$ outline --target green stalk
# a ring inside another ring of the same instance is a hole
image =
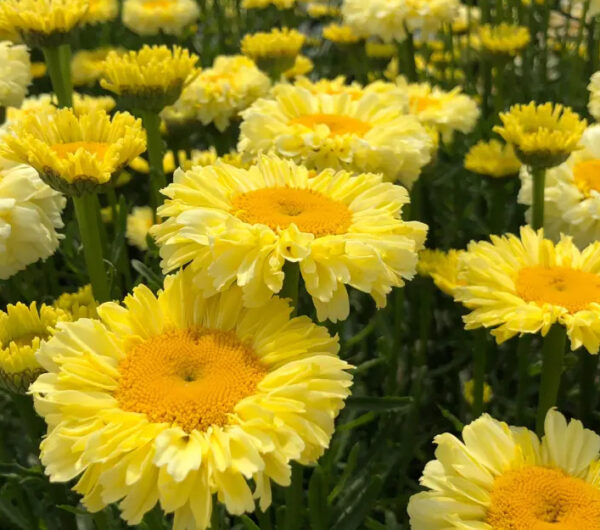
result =
[[[286,490],[285,495],[286,503],[285,526],[285,530],[299,530],[304,527],[302,523],[302,512],[304,495],[303,482],[303,469],[301,465],[295,462],[291,463],[292,468],[291,483]]]
[[[536,424],[536,431],[540,437],[544,431],[544,423],[547,411],[556,405],[557,399],[563,368],[563,362],[566,343],[566,331],[565,327],[559,324],[554,324],[544,338],[542,350],[542,371],[538,402],[538,406]]]
[[[516,402],[516,419],[517,425],[523,425],[525,418],[525,412],[527,392],[529,380],[529,371],[532,334],[524,334],[519,339],[517,350],[518,376],[518,382]]]
[[[149,162],[152,193],[151,198],[151,204],[154,210],[161,205],[163,201],[160,192],[162,188],[166,187],[167,183],[163,168],[163,161],[165,149],[163,140],[161,136],[160,129],[161,120],[158,113],[150,111],[140,111],[144,128],[147,134],[147,149]]]
[[[544,227],[544,202],[545,180],[546,171],[544,168],[532,167],[530,169],[532,175],[533,185],[532,221],[531,219],[532,228],[536,230]]]
[[[403,41],[398,43],[398,52],[399,68],[400,70],[401,63],[400,58],[404,55],[406,69],[405,73],[409,82],[416,82],[418,78],[415,59],[415,48],[413,36],[405,25],[406,37]]]
[[[484,385],[486,365],[487,349],[487,331],[484,329],[475,330],[475,343],[473,351],[473,379],[474,383],[473,390],[473,397],[472,412],[473,418],[477,418],[483,413],[484,403]]]
[[[589,424],[592,418],[592,413],[595,408],[596,388],[596,378],[598,366],[598,355],[593,355],[582,352],[580,362],[581,367],[580,378],[580,396],[579,419],[585,424]]]
[[[495,234],[500,235],[504,233],[506,225],[506,209],[507,199],[506,186],[507,184],[505,178],[495,178],[491,177],[488,180],[490,190],[492,194],[490,201],[491,202],[490,206],[488,223],[492,233]]]
[[[100,302],[107,302],[111,297],[103,255],[99,221],[99,216],[95,194],[88,194],[80,197],[73,197],[73,201],[77,220],[79,227],[86,265],[90,279],[95,299]]]
[[[44,430],[44,424],[42,419],[37,414],[34,409],[32,396],[21,394],[11,392],[10,394],[14,405],[21,419],[31,443],[32,450],[36,453]]]
[[[53,88],[58,100],[58,107],[72,107],[72,95],[73,91],[70,68],[71,52],[70,44],[65,44],[55,47],[44,47],[43,52],[46,64],[51,80]]]
[[[6,120],[6,107],[2,106],[0,106],[0,125],[4,124]]]
[[[291,305],[293,308],[292,316],[298,315],[299,295],[300,273],[299,264],[294,262],[286,262],[284,266],[284,284],[279,294],[280,297],[291,299]]]

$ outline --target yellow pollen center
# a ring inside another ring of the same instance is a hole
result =
[[[518,273],[516,281],[516,290],[518,295],[527,302],[534,302],[541,306],[546,303],[566,308],[571,313],[587,309],[591,303],[600,303],[600,276],[592,273],[567,267],[556,266],[550,267],[535,266],[522,268]]]
[[[349,116],[330,114],[316,114],[312,115],[306,115],[295,118],[291,123],[299,124],[314,129],[319,125],[325,125],[329,128],[331,136],[335,136],[347,134],[353,134],[362,137],[372,128],[370,124]]]
[[[100,159],[104,159],[109,146],[109,144],[101,142],[89,142],[80,141],[68,143],[58,144],[53,145],[52,148],[60,158],[66,159],[69,154],[75,154],[80,149],[84,150]]]
[[[415,96],[410,98],[410,106],[413,112],[420,113],[431,108],[437,109],[441,107],[441,103],[438,99],[427,96],[419,97]]]
[[[493,487],[486,522],[495,530],[578,530],[600,528],[600,490],[580,479],[569,475],[561,470],[533,466],[507,472],[496,478]]]
[[[590,160],[586,161],[583,161],[576,164],[573,169],[574,180],[576,185],[585,196],[591,195],[590,191],[596,191],[600,192],[600,160]]]
[[[241,342],[234,333],[208,329],[171,330],[136,345],[119,364],[119,383],[115,396],[122,409],[145,414],[151,422],[176,424],[187,432],[195,430],[204,431],[212,425],[224,426],[227,422],[227,415],[234,412],[234,408],[240,401],[253,393],[267,371],[252,350]]]
[[[173,2],[172,0],[147,0],[143,5],[144,8],[149,9],[164,8],[168,8],[172,6]]]
[[[245,222],[251,224],[263,224],[269,226],[272,230],[284,229],[294,223],[301,232],[311,233],[318,237],[346,233],[352,222],[352,213],[344,203],[329,198],[319,192],[313,190],[282,187],[261,189],[240,194],[233,197],[232,202],[232,213]]]

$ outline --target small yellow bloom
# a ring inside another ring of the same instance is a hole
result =
[[[148,206],[142,207],[134,207],[131,214],[127,216],[126,236],[129,244],[138,248],[139,250],[144,251],[148,250],[147,236],[148,236],[150,228],[154,225],[154,212],[152,208]]]
[[[504,22],[496,26],[488,24],[482,25],[479,29],[478,35],[483,48],[489,52],[495,54],[504,54],[513,56],[517,54],[527,46],[531,39],[528,27],[508,24]]]
[[[25,42],[31,47],[54,46],[61,44],[67,40],[69,32],[75,27],[82,22],[89,8],[89,0],[2,0],[0,4],[0,19],[2,26],[18,32]]]
[[[112,118],[102,110],[78,116],[70,109],[58,109],[39,114],[28,114],[10,126],[9,133],[4,136],[4,145],[0,148],[2,156],[23,163],[29,164],[37,170],[44,181],[57,190],[69,195],[79,195],[91,192],[97,187],[108,182],[117,171],[145,150],[146,145],[145,136],[140,121],[127,113],[117,113]]]
[[[82,24],[95,24],[108,22],[116,18],[118,14],[119,6],[117,0],[89,0],[89,8],[82,20]]]
[[[323,28],[323,38],[340,45],[354,44],[360,41],[362,37],[356,34],[350,26],[331,23]]]
[[[296,3],[296,0],[242,0],[242,8],[249,9],[263,9],[270,6],[274,6],[278,9],[289,9],[294,7]]]
[[[73,56],[71,62],[71,73],[73,84],[76,86],[93,84],[101,77],[103,64],[109,53],[114,50],[118,54],[123,53],[125,50],[107,47],[93,50],[79,50]]]
[[[474,145],[465,156],[464,165],[467,170],[483,175],[491,177],[498,178],[517,175],[521,167],[521,163],[515,154],[512,144],[504,144],[497,140],[492,140],[488,142],[481,141]]]
[[[437,287],[446,294],[453,296],[455,290],[461,283],[458,278],[459,268],[459,256],[465,251],[452,249],[447,251],[424,249],[419,254],[419,260],[417,264],[417,271],[419,275],[431,278]]]
[[[132,31],[142,36],[156,35],[160,32],[172,35],[181,35],[185,29],[196,22],[199,16],[199,9],[196,0],[125,0],[122,13],[123,24]]]
[[[463,396],[465,400],[469,405],[473,405],[474,401],[474,385],[475,383],[473,379],[471,379],[464,382],[463,387]],[[483,403],[486,404],[490,402],[493,396],[492,387],[484,381],[483,390]]]
[[[0,41],[0,106],[4,107],[13,106],[17,107],[20,106],[27,93],[28,87],[32,80],[32,68],[28,51],[25,45],[16,45],[6,41]]]
[[[591,77],[589,85],[587,87],[590,93],[590,97],[588,105],[588,109],[590,113],[595,119],[596,121],[600,121],[600,71],[594,73]]]
[[[47,72],[47,67],[45,63],[43,62],[32,62],[31,65],[31,76],[35,79],[41,78],[45,76]]]
[[[388,59],[394,57],[397,53],[397,47],[392,44],[386,43],[380,43],[372,41],[366,41],[365,46],[365,51],[367,56],[371,58],[377,58]]]
[[[179,98],[184,87],[192,81],[197,72],[195,66],[199,58],[187,50],[175,45],[171,50],[166,46],[151,46],[145,45],[138,51],[130,51],[124,54],[111,50],[102,66],[103,73],[100,82],[102,87],[118,95],[125,107],[135,109],[147,110],[159,112],[165,107],[172,104]]]
[[[312,60],[304,55],[300,54],[295,57],[294,65],[283,73],[286,79],[294,79],[300,76],[303,76],[311,72],[314,68],[314,64]]]
[[[558,104],[547,103],[540,105],[532,102],[527,105],[518,104],[511,107],[509,112],[499,114],[504,126],[494,126],[494,131],[501,135],[507,142],[513,144],[516,154],[523,163],[535,167],[553,167],[565,161],[571,153],[579,148],[579,143],[586,126],[586,120],[581,120],[579,116],[569,108]]]
[[[267,33],[262,32],[245,35],[241,43],[241,50],[243,54],[254,60],[259,67],[263,70],[271,73],[275,77],[293,66],[296,57],[299,53],[305,41],[305,36],[301,33],[294,29],[283,28],[283,29],[274,28],[271,32]]]
[[[97,309],[98,304],[93,296],[91,284],[80,288],[74,293],[64,293],[57,298],[52,306],[63,311],[69,315],[69,320],[75,321],[81,318],[98,318]]]
[[[149,174],[150,168],[148,161],[144,158],[140,156],[131,161],[128,165],[130,168],[139,173],[145,174]],[[165,152],[163,159],[163,171],[167,174],[173,173],[176,168],[174,151],[170,150]]]
[[[340,10],[335,6],[314,2],[310,2],[306,7],[306,11],[309,17],[314,18],[332,17],[336,17],[340,15]]]

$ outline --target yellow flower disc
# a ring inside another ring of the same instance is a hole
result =
[[[334,136],[348,134],[352,134],[363,137],[373,126],[370,124],[349,116],[345,116],[329,114],[317,114],[301,116],[293,120],[292,123],[300,124],[313,129],[320,125],[326,125],[329,129],[329,135]]]
[[[487,516],[486,522],[491,528],[500,530],[513,529],[517,530],[555,528],[562,530],[572,530],[600,528],[600,490],[579,478],[571,476],[560,469],[551,469],[538,466],[533,466],[506,472],[495,480],[491,494],[491,503]]]
[[[600,160],[596,159],[578,162],[573,168],[573,173],[575,184],[586,196],[590,196],[590,191],[596,191],[600,192]]]
[[[78,142],[71,142],[52,145],[51,147],[61,159],[67,159],[69,154],[70,155],[77,153],[77,151],[82,150],[90,154],[94,155],[99,159],[104,159],[109,146],[109,144],[102,142],[90,142],[80,141]]]
[[[181,330],[167,332],[136,345],[119,364],[119,385],[115,395],[122,409],[146,414],[151,422],[176,424],[187,432],[191,432],[195,429],[204,431],[212,425],[226,425],[227,415],[233,412],[237,403],[254,392],[257,383],[268,373],[251,349],[245,345],[231,332],[198,328],[194,330]]]

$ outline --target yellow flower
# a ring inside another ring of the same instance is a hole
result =
[[[165,108],[161,116],[168,122],[184,122],[188,120],[198,120],[204,125],[214,123],[218,130],[223,131],[228,128],[232,120],[236,119],[240,111],[244,110],[257,99],[267,94],[271,85],[269,78],[259,70],[253,61],[244,56],[220,56],[215,59],[212,67],[204,70],[185,88],[180,97],[173,106]]]
[[[142,207],[134,207],[132,213],[127,216],[126,236],[129,244],[138,248],[139,250],[144,251],[148,250],[147,236],[151,227],[154,223],[154,212],[152,208],[148,206]]]
[[[587,529],[600,528],[600,486],[598,482],[600,437],[577,420],[568,421],[557,411],[551,408],[545,418],[545,436],[540,440],[534,432],[522,427],[511,427],[485,414],[464,428],[461,441],[449,432],[436,436],[436,459],[426,465],[419,483],[428,490],[412,496],[408,505],[411,528],[434,530],[466,528],[483,530],[502,529],[583,528]]]
[[[66,202],[63,196],[46,185],[38,176],[37,172],[29,166],[21,165],[15,166],[4,161],[0,167],[0,279],[5,280],[40,259],[46,259],[57,250],[61,236],[56,231],[64,226],[60,215]]]
[[[242,0],[242,8],[249,9],[263,9],[272,5],[278,9],[289,9],[294,7],[296,0]]]
[[[455,34],[465,33],[473,29],[478,26],[481,19],[481,10],[475,6],[468,6],[461,4],[459,7],[455,17],[452,21],[452,29]]]
[[[406,0],[344,0],[342,7],[342,12],[344,23],[352,27],[357,34],[364,36],[377,36],[385,42],[402,41],[406,38],[406,23],[411,10]]]
[[[109,53],[113,50],[120,55],[125,50],[107,47],[93,50],[80,50],[75,53],[71,61],[71,73],[73,84],[76,86],[94,84],[102,76],[102,67],[105,60]]]
[[[593,74],[590,80],[588,87],[590,94],[588,109],[591,115],[598,121],[600,120],[600,71]]]
[[[140,35],[156,35],[160,32],[172,35],[181,35],[186,28],[195,23],[199,16],[199,9],[197,3],[193,0],[125,0],[122,13],[123,24],[132,31]]]
[[[3,137],[4,145],[0,147],[0,154],[8,159],[28,164],[36,169],[42,179],[55,189],[67,194],[78,195],[90,192],[98,186],[109,182],[111,178],[121,168],[145,150],[146,145],[145,136],[140,121],[127,113],[117,113],[111,118],[104,110],[78,116],[70,109],[60,109],[38,114],[28,114],[10,126],[8,134]]]
[[[287,70],[282,73],[286,79],[293,79],[305,75],[309,73],[314,69],[314,65],[313,61],[309,58],[301,54],[296,56],[295,61],[293,66]]]
[[[565,327],[573,350],[583,345],[590,353],[598,353],[600,342],[600,242],[595,242],[581,251],[574,245],[570,237],[564,235],[556,245],[543,237],[543,230],[536,232],[528,226],[521,228],[520,238],[511,234],[500,237],[491,235],[491,242],[472,242],[460,258],[458,279],[465,284],[454,291],[454,298],[473,312],[463,317],[467,329],[493,328],[492,333],[500,344],[518,334],[529,333],[541,333],[544,337],[552,325],[557,323]]]
[[[422,276],[431,277],[436,286],[444,293],[453,296],[457,287],[462,284],[458,279],[459,267],[459,258],[464,251],[451,249],[447,251],[424,249],[419,254],[419,260],[417,264],[417,273]]]
[[[220,157],[215,149],[212,145],[208,150],[192,150],[189,157],[186,152],[180,152],[178,158],[180,166],[185,172],[196,166],[209,166],[215,164],[218,160],[226,164],[234,166],[237,168],[249,169],[254,163],[253,159],[248,160],[244,159],[243,155],[236,151],[232,151]]]
[[[4,27],[17,32],[29,46],[35,47],[46,46],[53,46],[61,44],[67,40],[69,32],[82,21],[88,10],[90,0],[1,0],[0,5],[0,24]]]
[[[20,303],[14,305],[8,304],[5,311],[0,311],[0,386],[17,393],[24,393],[29,385],[43,370],[34,355],[39,348],[53,333],[57,322],[68,318],[67,314],[60,310],[43,304],[38,308],[34,301],[30,306]]]
[[[150,167],[148,161],[144,158],[140,156],[131,161],[128,166],[135,171],[139,173],[148,174],[150,173]],[[171,149],[165,152],[163,159],[163,170],[165,174],[169,174],[174,172],[176,168],[175,155]]]
[[[469,405],[473,405],[474,401],[474,381],[475,380],[471,379],[463,383],[463,396],[465,400]],[[490,385],[484,382],[483,389],[483,403],[487,404],[492,400],[493,394],[492,389]]]
[[[20,106],[24,99],[27,93],[28,87],[32,80],[32,72],[29,54],[25,45],[15,45],[7,41],[0,41],[0,106],[4,107],[11,106]]]
[[[306,7],[306,11],[309,17],[313,18],[332,17],[336,17],[340,15],[339,7],[323,4],[315,2],[310,2]]]
[[[194,285],[188,271],[166,278],[164,290],[156,296],[147,287],[138,285],[122,306],[110,302],[99,307],[100,321],[84,319],[62,325],[60,331],[38,352],[38,360],[47,371],[31,387],[37,410],[48,422],[48,433],[41,443],[41,459],[52,482],[81,477],[73,489],[83,495],[82,502],[90,512],[100,511],[109,503],[120,501],[121,517],[134,526],[158,501],[165,512],[174,513],[173,530],[208,528],[215,494],[232,515],[255,510],[255,497],[263,511],[271,504],[271,482],[289,486],[292,461],[311,465],[322,455],[332,435],[336,418],[351,387],[350,366],[338,357],[338,341],[306,317],[290,318],[291,308],[284,300],[274,299],[259,309],[244,309],[238,288],[209,298]]]
[[[410,112],[418,118],[420,122],[427,126],[434,127],[438,130],[446,142],[451,142],[454,132],[458,131],[466,134],[472,131],[475,126],[480,115],[479,109],[475,101],[470,97],[461,93],[461,87],[456,87],[448,92],[436,86],[432,86],[428,83],[407,83],[404,78],[399,78],[397,82],[407,93],[409,98]]]
[[[323,38],[332,42],[343,45],[358,43],[362,37],[356,34],[350,26],[331,23],[323,28],[322,32],[323,34]]]
[[[600,239],[600,125],[595,125],[585,130],[581,141],[583,149],[576,151],[561,165],[547,171],[546,176],[544,194],[545,209],[544,226],[547,235],[557,241],[561,233],[569,234],[580,249]],[[532,202],[532,179],[528,170],[524,167],[521,173],[522,184],[519,196],[519,202],[531,206]],[[531,207],[526,212],[527,219],[531,219]]]
[[[464,164],[465,168],[472,172],[491,177],[499,178],[517,175],[521,167],[521,163],[515,154],[512,145],[508,144],[504,144],[497,140],[481,141],[474,145],[466,154]]]
[[[176,45],[171,49],[165,46],[151,46],[145,45],[138,51],[132,51],[122,54],[116,51],[111,51],[102,65],[103,73],[100,82],[102,87],[120,96],[123,106],[129,108],[154,111],[159,112],[165,107],[174,103],[179,97],[186,84],[192,81],[194,76],[197,72],[195,66],[199,57]]]
[[[282,85],[277,90],[272,99],[259,99],[250,107],[241,113],[243,119],[238,150],[252,155],[270,151],[318,170],[329,168],[350,170],[358,172],[382,172],[388,180],[398,180],[409,186],[418,176],[422,167],[430,160],[432,141],[426,130],[415,117],[405,114],[405,99],[397,100],[389,97],[389,93],[378,94],[376,89],[367,91],[358,97],[353,97],[347,93],[332,95],[320,93],[314,94],[306,88]]]
[[[47,72],[47,68],[45,63],[36,61],[37,62],[32,62],[31,65],[30,71],[32,78],[36,79],[41,78],[45,76]]]
[[[388,59],[394,57],[397,53],[397,48],[393,44],[385,43],[380,43],[372,41],[366,41],[365,46],[365,52],[368,57],[373,58],[383,58]]]
[[[355,176],[343,171],[337,173],[330,169],[318,174],[310,173],[306,168],[275,157],[260,156],[258,164],[245,171],[223,163],[207,167],[197,166],[186,172],[176,171],[174,182],[163,192],[169,198],[157,214],[166,221],[150,230],[161,249],[163,271],[173,270],[192,261],[191,268],[196,273],[196,281],[211,292],[223,290],[236,283],[243,288],[245,302],[256,308],[282,289],[284,277],[283,267],[286,262],[298,263],[308,293],[312,296],[319,319],[342,320],[348,316],[349,304],[346,284],[372,295],[379,308],[386,305],[386,296],[392,288],[401,286],[414,276],[418,251],[422,247],[427,227],[419,222],[404,222],[401,217],[402,207],[410,201],[405,188],[381,181],[380,175],[366,174]]]
[[[458,15],[460,4],[460,0],[405,0],[410,11],[406,23],[411,32],[433,32],[437,31],[445,24],[451,23]]]
[[[586,126],[586,122],[570,109],[559,104],[546,103],[539,106],[532,102],[527,105],[513,105],[508,112],[499,114],[504,126],[494,126],[494,131],[501,135],[505,141],[514,145],[516,154],[523,163],[536,167],[552,167],[558,165],[566,160],[571,152],[579,148],[579,142]]]
[[[111,21],[117,17],[119,8],[117,0],[89,0],[89,9],[82,19],[82,23],[87,24],[96,24]]]
[[[299,53],[305,41],[305,36],[301,33],[294,29],[282,28],[284,29],[274,28],[271,32],[267,33],[262,32],[251,34],[246,34],[242,40],[241,45],[241,50],[243,54],[255,61],[259,68],[269,72],[275,77],[292,67],[296,57]]]
[[[52,306],[63,311],[69,315],[69,320],[74,321],[80,318],[98,318],[97,311],[97,303],[93,296],[91,284],[82,287],[74,293],[64,293],[57,298]]]
[[[496,26],[488,24],[482,25],[479,29],[478,36],[482,47],[489,52],[495,54],[505,54],[513,56],[517,54],[529,44],[531,38],[528,27],[508,24],[504,22]]]

